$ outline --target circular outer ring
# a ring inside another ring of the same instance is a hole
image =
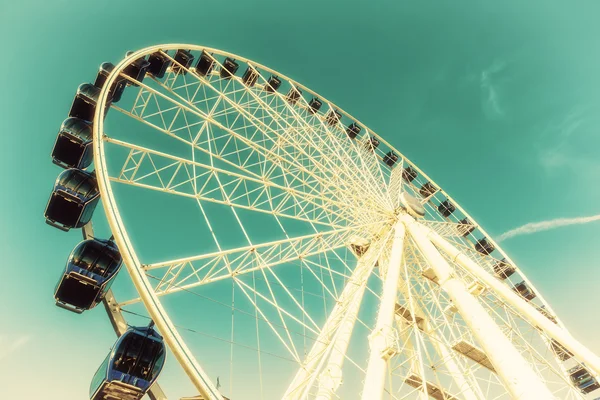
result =
[[[105,106],[97,106],[94,117],[93,136],[94,163],[103,205],[109,225],[119,248],[123,256],[123,260],[134,285],[150,316],[163,336],[165,341],[201,395],[210,400],[223,400],[222,396],[196,360],[176,329],[152,288],[150,283],[136,254],[120,214],[110,183],[106,163],[103,136]],[[237,55],[208,47],[186,44],[165,44],[148,47],[130,54],[118,63],[107,79],[100,93],[98,104],[105,105],[108,95],[108,90],[122,70],[135,60],[160,50],[188,49],[194,51],[206,51],[233,58],[274,74],[300,88],[305,92],[316,96],[335,107],[342,114],[351,119],[395,152],[404,162],[412,167],[422,176],[437,187],[439,192],[448,198],[463,215],[468,218],[506,260],[514,266],[516,270],[545,306],[548,311],[556,315],[550,306],[518,267],[497,244],[454,199],[450,196],[425,173],[384,139],[361,123],[351,115],[305,86],[274,70]],[[566,330],[565,326],[557,316],[558,325]]]

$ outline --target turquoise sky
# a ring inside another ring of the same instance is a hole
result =
[[[528,222],[600,214],[600,23],[600,3],[593,1],[432,1],[425,5],[407,1],[209,1],[0,0],[0,32],[2,47],[0,103],[3,123],[0,169],[3,186],[0,197],[0,250],[2,254],[0,289],[0,399],[84,399],[91,377],[115,338],[102,309],[76,316],[54,307],[52,296],[53,287],[80,232],[63,233],[44,224],[42,214],[58,169],[52,165],[49,156],[58,128],[66,115],[78,84],[92,80],[102,61],[118,62],[125,52],[157,43],[186,42],[224,49],[276,69],[327,97],[379,133],[443,186],[493,237]],[[575,336],[599,354],[600,255],[600,222],[508,239],[503,246],[544,295]],[[175,386],[185,379],[170,371],[164,380]]]

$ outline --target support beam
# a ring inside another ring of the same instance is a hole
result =
[[[591,370],[596,377],[600,374],[600,358],[593,353],[586,347],[578,341],[568,332],[551,321],[533,306],[500,281],[495,278],[463,253],[457,249],[450,243],[430,229],[425,228],[428,235],[432,242],[442,251],[450,256],[454,261],[479,279],[499,296],[505,302],[519,311],[523,318],[546,333],[549,337],[555,340],[572,353]]]
[[[431,343],[438,354],[441,360],[444,360],[444,368],[447,369],[459,389],[459,393],[463,396],[465,400],[482,400],[484,396],[478,396],[475,392],[466,378],[466,373],[455,360],[445,341],[432,327],[429,320],[419,305],[413,302],[412,307],[409,307],[409,313],[411,308],[414,313],[413,319],[421,318],[423,331],[431,338]],[[408,283],[401,277],[399,280],[399,286],[404,298],[409,299],[409,290]]]
[[[335,393],[342,382],[342,369],[346,354],[360,307],[366,286],[366,284],[360,287],[350,301],[345,315],[338,328],[328,360],[327,364],[319,377],[319,385],[316,400],[330,400],[335,397]]]
[[[410,376],[414,376],[416,370],[420,375],[424,375],[423,372],[422,358],[418,356],[409,334],[410,324],[406,319],[396,314],[395,317],[396,328],[398,333],[400,344],[399,348],[403,350],[407,359],[409,360],[409,366]],[[418,396],[418,400],[427,400],[430,398],[424,389],[420,388]],[[418,372],[415,363],[415,357],[417,357],[419,365]]]
[[[388,361],[390,356],[392,356],[390,345],[396,346],[396,343],[390,343],[389,339],[393,330],[394,318],[401,264],[403,256],[405,228],[402,222],[398,221],[394,228],[394,234],[389,261],[385,277],[383,291],[380,301],[380,305],[376,324],[369,338],[370,346],[370,356],[366,373],[365,382],[362,395],[362,400],[378,400],[382,398],[385,382]]]
[[[125,333],[128,328],[126,321],[122,314],[120,309],[111,289],[109,289],[102,300],[105,310],[117,337],[119,337]],[[167,397],[156,380],[147,393],[151,400],[167,400]],[[93,239],[94,235],[92,221],[82,227],[83,240]]]
[[[410,216],[404,215],[402,219],[415,242],[423,255],[438,276],[440,285],[453,302],[458,311],[476,339],[490,359],[504,386],[514,400],[555,400],[554,396],[535,373],[529,364],[504,334],[477,299],[467,289],[464,283],[456,277],[452,268],[427,237],[426,230]]]
[[[356,316],[361,303],[368,279],[376,264],[381,248],[376,245],[371,245],[365,254],[359,259],[358,263],[346,285],[314,344],[306,358],[303,366],[297,373],[292,382],[288,387],[282,399],[287,400],[305,399],[307,390],[313,385],[318,371],[324,362],[326,354],[331,348],[332,339],[335,339],[330,365],[332,365],[331,380],[327,382],[327,377],[323,378],[323,393],[334,391],[341,382],[341,366],[347,345],[346,341],[349,341]],[[346,318],[346,313],[354,315],[354,320]]]

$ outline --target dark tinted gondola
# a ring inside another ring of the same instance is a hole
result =
[[[259,75],[258,71],[257,71],[253,68],[250,66],[248,66],[242,78],[242,82],[247,86],[249,87],[253,87],[256,83],[258,79]]]
[[[580,364],[568,370],[567,372],[570,376],[570,378],[574,385],[577,386],[582,393],[587,394],[591,392],[600,388],[600,384],[598,382],[588,370],[584,366]]]
[[[419,193],[425,198],[427,198],[433,195],[437,190],[437,189],[432,183],[428,182],[427,182],[419,189]]]
[[[566,361],[571,358],[573,354],[563,347],[559,342],[554,339],[551,339],[551,347],[556,356],[562,361]]]
[[[475,226],[470,222],[468,218],[464,218],[463,220],[459,221],[459,231],[462,236],[465,237],[471,233],[475,230]]]
[[[404,168],[402,172],[402,178],[406,181],[410,183],[411,182],[417,177],[417,171],[412,168],[411,166],[408,166]]]
[[[276,76],[271,76],[268,81],[264,88],[265,91],[272,93],[278,90],[282,83],[280,79]]]
[[[379,141],[375,136],[371,136],[365,143],[365,148],[370,151],[375,151],[375,149],[379,146],[380,142]]]
[[[398,160],[398,157],[394,152],[390,151],[384,156],[383,161],[384,163],[390,167],[393,167]]]
[[[90,221],[99,200],[99,193],[96,180],[93,174],[88,172],[76,169],[67,169],[60,174],[55,184],[44,214],[47,223],[62,230],[67,231],[72,228],[80,228]]]
[[[239,65],[236,61],[231,58],[227,57],[224,61],[221,68],[220,73],[221,78],[228,79],[230,79],[237,71],[239,67]]]
[[[301,97],[302,93],[301,89],[292,86],[286,96],[286,100],[291,104],[293,105],[297,103],[298,99]]]
[[[539,307],[536,307],[538,311],[555,324],[557,324],[558,323],[556,317],[551,314],[546,308],[545,305],[543,305]]]
[[[121,256],[115,244],[111,241],[92,239],[80,242],[75,248],[69,257],[64,273],[56,288],[54,297],[58,306],[78,313],[91,309],[101,301],[115,278],[122,264]]]
[[[518,293],[524,298],[529,301],[536,297],[536,295],[527,285],[524,281],[522,281],[514,286],[513,290],[514,290]]]
[[[318,112],[322,105],[322,102],[318,99],[316,98],[312,98],[308,105],[309,107],[308,109],[309,113],[314,114],[317,112]]]
[[[482,238],[475,244],[475,248],[478,252],[482,254],[487,255],[491,254],[495,249],[494,245],[487,240],[486,238]]]
[[[141,400],[151,386],[157,379],[165,363],[166,348],[163,339],[152,325],[148,327],[131,327],[119,338],[104,361],[99,368],[93,378],[90,387],[90,400],[116,399]]]
[[[134,82],[126,80],[127,85],[132,86],[139,86],[137,82],[141,82],[144,80],[147,71],[150,64],[144,57],[142,57],[135,60],[124,68],[122,72],[125,75],[136,81]],[[132,55],[132,52],[127,52],[126,56]]]
[[[174,57],[175,62],[173,64],[172,69],[174,73],[179,74],[183,74],[183,75],[187,74],[187,71],[191,65],[194,59],[194,57],[190,51],[179,49],[176,53]]]
[[[109,92],[108,99],[113,103],[118,102],[121,98],[124,90],[126,86],[125,79],[121,77],[117,77],[114,82]],[[114,64],[107,62],[101,64],[100,68],[95,80],[94,84],[97,88],[102,89],[111,72],[114,70]]]
[[[361,127],[356,124],[357,123],[351,123],[346,130],[346,132],[349,138],[351,139],[355,139],[361,131]]]
[[[68,168],[85,169],[91,164],[93,156],[92,151],[92,128],[90,123],[81,119],[72,117],[66,119],[62,124],[57,137],[52,153],[52,157],[53,163],[64,168]]]
[[[195,70],[198,75],[205,76],[209,75],[212,71],[214,67],[215,62],[211,56],[207,52],[202,51],[195,68]]]
[[[446,201],[441,202],[439,206],[438,205],[438,210],[443,216],[447,218],[448,217],[456,210],[456,207],[448,200],[444,200]]]
[[[160,51],[158,51],[149,55],[148,60],[149,65],[147,72],[154,77],[159,79],[163,78],[168,68],[172,63],[172,62],[167,55]]]
[[[97,103],[100,92],[99,88],[89,83],[85,83],[79,86],[68,116],[82,119],[88,121],[93,121]]]
[[[503,260],[496,261],[493,267],[494,272],[497,277],[501,279],[506,279],[513,275],[516,270],[515,267],[506,262],[505,258],[501,259]]]
[[[326,122],[329,126],[333,126],[340,122],[341,118],[341,114],[336,110],[330,110],[326,116]]]

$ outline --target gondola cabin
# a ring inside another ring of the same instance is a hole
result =
[[[529,301],[535,298],[536,296],[535,292],[529,288],[526,282],[522,281],[514,286],[513,289],[515,291],[522,297],[528,301]]]
[[[494,272],[495,276],[503,280],[508,278],[513,275],[516,270],[515,267],[508,263],[507,263],[505,259],[503,258],[502,260],[496,261],[493,267]]]
[[[239,67],[239,65],[236,61],[231,58],[227,57],[224,61],[221,68],[220,73],[221,78],[225,79],[229,79],[236,74],[237,71]]]
[[[425,198],[428,198],[432,196],[437,191],[437,187],[435,187],[432,183],[428,182],[427,182],[419,189],[419,193]]]
[[[100,92],[99,88],[89,83],[85,83],[79,86],[68,116],[78,118],[92,122],[95,114],[96,107]],[[107,101],[106,108],[109,104]]]
[[[162,79],[166,73],[167,70],[172,63],[168,56],[164,52],[158,51],[148,56],[148,60],[149,64],[147,73],[158,79]]]
[[[93,308],[102,300],[120,269],[122,264],[122,258],[115,244],[110,240],[91,239],[80,242],[71,253],[67,262],[65,270],[56,288],[54,297],[58,306],[77,313]]]
[[[552,322],[555,324],[559,323],[558,322],[555,316],[553,315],[547,310],[545,305],[543,305],[535,308],[538,310],[538,311]]]
[[[93,159],[92,138],[92,124],[79,118],[70,117],[66,119],[62,124],[60,129],[51,155],[53,163],[60,166],[65,169],[69,168],[84,169],[90,165]]]
[[[348,136],[350,139],[354,139],[359,135],[361,131],[361,127],[356,124],[357,123],[352,123],[347,127],[346,132]]]
[[[100,68],[95,80],[94,84],[97,88],[102,89],[109,76],[115,68],[113,64],[108,62],[106,62],[101,64]],[[118,102],[121,98],[126,85],[125,79],[121,77],[115,78],[115,80],[109,92],[109,100],[113,103]]]
[[[468,218],[465,218],[459,221],[458,230],[461,235],[461,236],[465,237],[467,236],[475,230],[475,227]]]
[[[142,82],[144,79],[150,64],[144,57],[142,57],[135,60],[123,69],[122,73],[132,79],[134,81],[126,80],[127,85],[138,87],[138,82]],[[131,55],[132,52],[128,52],[127,56]]]
[[[378,139],[374,136],[371,136],[365,143],[365,148],[370,151],[373,152],[376,150],[380,143]]]
[[[552,339],[550,343],[551,344],[551,348],[555,355],[562,361],[567,361],[574,355],[565,348],[559,342],[554,339]]]
[[[341,121],[341,114],[336,110],[330,110],[326,116],[326,123],[330,126],[334,126]]]
[[[302,94],[302,90],[293,86],[292,87],[289,91],[286,96],[286,99],[290,104],[295,105],[300,98]]]
[[[242,78],[242,82],[247,86],[249,87],[253,87],[256,83],[258,79],[259,75],[259,72],[250,66],[248,66]]]
[[[90,387],[90,400],[118,399],[127,400],[141,400],[159,376],[165,362],[166,350],[163,338],[150,326],[148,327],[131,327],[119,338],[104,361],[99,368],[93,378]]]
[[[308,106],[309,106],[308,110],[310,114],[314,114],[317,113],[322,106],[322,102],[318,99],[317,98],[313,98],[309,103]]]
[[[403,169],[402,173],[402,177],[406,182],[411,183],[417,176],[417,171],[412,168],[411,166],[408,166]]]
[[[92,173],[76,169],[67,169],[61,173],[58,177],[46,208],[44,215],[48,224],[67,232],[70,228],[80,228],[90,221],[96,207],[100,198],[96,179]]]
[[[475,242],[475,250],[484,255],[488,255],[492,253],[495,249],[495,246],[485,238],[481,238],[476,244]]]
[[[438,211],[444,216],[442,217],[448,218],[456,209],[456,207],[447,199],[440,203],[438,207]]]
[[[196,73],[202,76],[207,76],[212,72],[215,63],[212,57],[206,52],[202,51],[195,68]]]
[[[578,365],[570,369],[566,372],[570,375],[570,378],[573,383],[582,393],[587,394],[591,392],[600,388],[600,384],[598,382],[583,365]]]
[[[394,152],[390,151],[384,156],[383,161],[386,165],[390,167],[390,168],[393,167],[398,160],[398,157]]]
[[[174,57],[175,61],[172,66],[172,71],[176,74],[183,74],[183,75],[187,74],[187,71],[191,65],[194,59],[193,55],[190,51],[182,49],[178,49]]]
[[[276,92],[279,88],[280,87],[282,82],[281,81],[277,76],[271,76],[268,81],[264,88],[264,90],[270,93]]]

